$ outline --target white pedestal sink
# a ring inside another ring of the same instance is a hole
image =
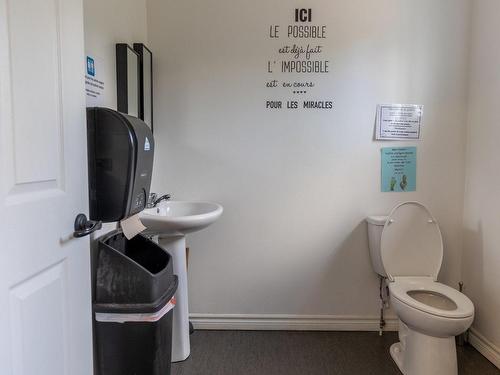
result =
[[[184,361],[190,355],[189,325],[188,293],[186,259],[186,246],[185,235],[205,228],[217,220],[223,212],[222,206],[216,203],[208,202],[173,201],[162,201],[157,207],[146,209],[140,213],[140,219],[147,228],[145,234],[158,235],[158,244],[171,254],[173,262],[173,271],[178,277],[178,288],[176,294],[176,306],[173,312],[173,321],[172,362]]]

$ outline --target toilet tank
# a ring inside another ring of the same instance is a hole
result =
[[[381,250],[380,246],[382,233],[384,226],[388,216],[370,216],[365,220],[367,221],[369,246],[370,256],[373,268],[375,272],[384,277],[387,276],[382,263],[381,256]]]

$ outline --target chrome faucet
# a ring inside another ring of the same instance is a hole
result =
[[[166,201],[171,199],[171,195],[169,194],[165,194],[157,198],[157,194],[155,193],[150,193],[149,196],[147,204],[147,208],[152,208],[157,206],[160,202],[165,200]]]

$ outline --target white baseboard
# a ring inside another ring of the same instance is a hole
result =
[[[476,330],[472,327],[469,332],[469,343],[498,368],[500,368],[500,350],[497,346],[492,343]]]
[[[325,315],[288,315],[266,314],[203,314],[191,313],[190,319],[196,329],[205,330],[286,330],[309,331],[379,331],[379,318],[371,316],[347,316]],[[398,327],[398,322],[397,318],[387,318],[384,331],[397,331]]]

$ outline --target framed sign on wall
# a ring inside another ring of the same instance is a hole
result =
[[[139,116],[153,131],[153,83],[152,79],[153,75],[153,56],[151,50],[141,43],[134,43],[133,48],[139,55],[140,60],[139,77]]]
[[[139,76],[140,58],[138,53],[127,44],[123,43],[118,43],[116,46],[116,60],[117,82],[117,110],[120,112],[126,113],[132,116],[139,117],[139,98],[140,94],[139,89]]]

